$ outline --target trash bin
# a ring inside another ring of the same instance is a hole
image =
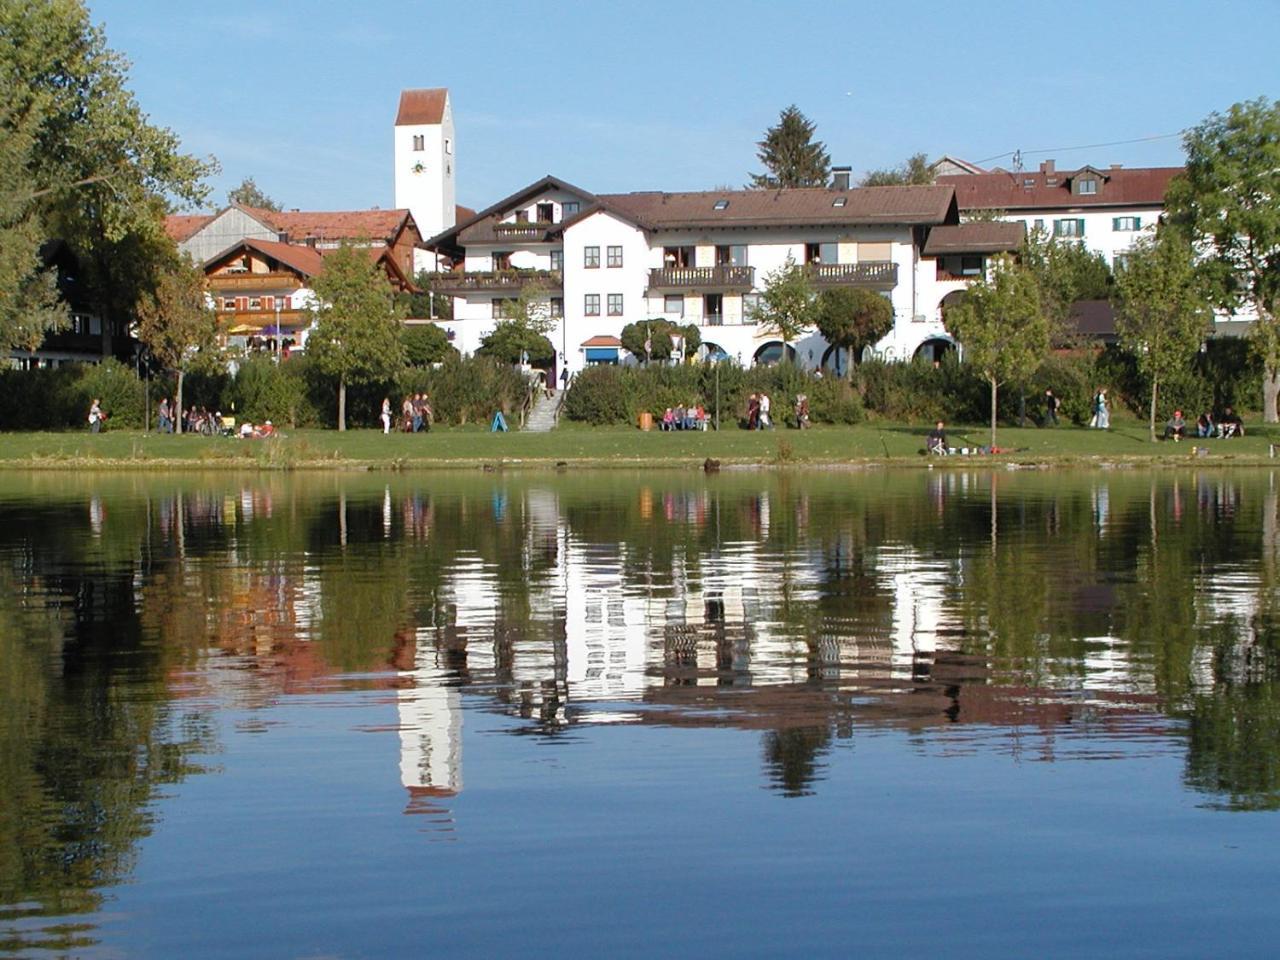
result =
[[[639,413],[639,428],[643,431],[651,431],[653,427],[653,415],[647,411]]]

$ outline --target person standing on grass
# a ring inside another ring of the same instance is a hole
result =
[[[1046,424],[1050,423],[1054,426],[1059,426],[1058,413],[1060,402],[1051,389],[1046,389],[1045,394],[1046,418]]]
[[[390,433],[392,420],[391,405],[389,397],[384,396],[381,405],[380,419],[382,423],[384,436]]]
[[[104,416],[100,406],[100,399],[93,398],[88,414],[88,422],[91,433],[99,433]]]
[[[765,393],[761,393],[759,401],[759,421],[761,429],[772,429],[772,422],[770,418],[771,402],[770,397]]]

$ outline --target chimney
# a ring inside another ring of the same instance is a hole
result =
[[[1113,170],[1117,170],[1122,169],[1123,165],[1118,163],[1112,163],[1109,167]]]
[[[1055,161],[1051,158],[1050,160],[1042,161],[1040,165],[1040,172],[1051,175],[1055,173]]]
[[[851,166],[836,166],[831,168],[832,179],[831,182],[831,189],[839,191],[846,191],[850,189]]]

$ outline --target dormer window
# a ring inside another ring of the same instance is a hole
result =
[[[714,202],[713,209],[719,211],[725,210],[729,205],[729,199],[720,199]]]
[[[425,150],[425,135],[414,135],[412,138],[412,149],[416,152],[420,152]]]
[[[1078,181],[1078,193],[1081,195],[1095,195],[1097,192],[1097,180],[1091,177],[1082,179]]]

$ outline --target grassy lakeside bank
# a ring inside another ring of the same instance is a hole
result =
[[[566,426],[545,434],[493,434],[477,428],[438,429],[428,434],[385,436],[375,430],[348,431],[298,430],[268,441],[147,434],[137,431],[0,434],[0,468],[81,469],[91,468],[218,469],[384,469],[473,468],[484,465],[626,467],[693,467],[712,457],[726,464],[796,464],[977,465],[994,462],[1073,464],[1092,462],[1180,463],[1191,461],[1255,465],[1270,460],[1270,443],[1280,442],[1280,428],[1253,428],[1245,439],[1150,443],[1143,423],[1123,420],[1107,433],[1066,426],[1053,429],[1001,428],[998,440],[1014,452],[991,457],[926,458],[920,453],[928,427],[902,424],[868,424],[754,432],[732,429],[702,433],[644,433],[632,428]],[[950,427],[952,445],[977,446],[987,441],[985,426]],[[1194,458],[1195,446],[1208,448],[1205,459]]]

